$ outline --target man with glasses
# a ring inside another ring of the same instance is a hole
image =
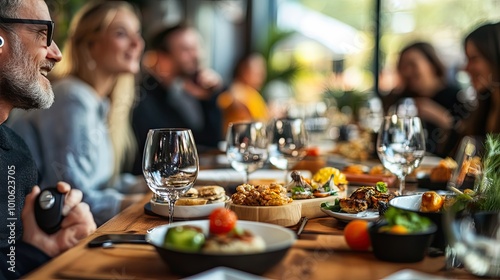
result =
[[[50,17],[47,6],[43,0],[0,0],[0,206],[0,258],[1,276],[8,278],[17,278],[72,247],[80,240],[95,231],[95,224],[88,206],[81,202],[82,194],[79,190],[72,190],[68,184],[60,182],[57,186],[59,191],[66,194],[62,212],[64,218],[59,231],[50,235],[42,231],[37,224],[34,215],[35,198],[41,192],[37,185],[37,168],[24,141],[3,124],[13,108],[32,109],[49,108],[54,101],[54,94],[47,76],[57,62],[61,60],[61,54],[56,44],[52,42],[54,24]]]

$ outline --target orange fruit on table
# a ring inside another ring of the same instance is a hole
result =
[[[368,230],[369,222],[362,220],[354,220],[349,222],[344,229],[344,237],[347,243],[351,249],[356,250],[368,250],[371,246],[371,242]]]

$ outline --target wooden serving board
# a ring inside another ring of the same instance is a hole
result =
[[[316,198],[299,200],[295,200],[289,204],[281,206],[247,206],[234,204],[230,203],[230,209],[234,211],[238,215],[238,219],[245,220],[256,221],[275,224],[287,227],[295,225],[298,223],[301,217],[313,218],[326,216],[327,215],[320,210],[321,203],[326,202],[334,202],[336,198],[345,197],[345,192],[340,194],[340,196],[331,196],[323,198]]]

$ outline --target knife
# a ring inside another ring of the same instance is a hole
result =
[[[88,243],[88,247],[91,248],[97,247],[110,248],[115,244],[149,244],[146,239],[144,234],[105,234],[97,237],[93,239]]]

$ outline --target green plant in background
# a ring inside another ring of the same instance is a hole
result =
[[[472,211],[500,211],[500,134],[488,134],[485,143],[485,152],[482,158],[482,172],[474,187],[474,191],[466,191],[462,193],[457,190],[454,191],[458,193],[456,202],[454,205],[455,211],[466,208]]]
[[[262,54],[265,58],[267,62],[267,77],[265,82],[264,87],[270,82],[276,80],[280,80],[288,84],[292,84],[297,75],[300,70],[300,66],[298,65],[291,59],[285,63],[280,63],[280,65],[276,65],[273,61],[274,61],[273,56],[277,45],[285,40],[296,33],[292,31],[286,31],[279,29],[275,26],[271,26],[268,33],[269,35],[265,45],[262,49]]]
[[[323,99],[326,101],[331,103],[331,100],[334,100],[334,102],[337,106],[341,110],[346,107],[350,108],[353,115],[356,119],[357,113],[362,106],[368,101],[369,93],[356,90],[344,90],[336,88],[328,87],[323,94]]]
[[[68,33],[69,27],[71,20],[76,12],[88,1],[84,0],[46,0],[50,12],[53,19],[56,23],[56,25],[54,37],[54,41],[62,48]]]
[[[488,134],[486,138],[485,147],[485,153],[483,157],[483,170],[481,179],[476,187],[476,191],[481,195],[480,209],[487,211],[496,211],[500,210],[500,134]]]

